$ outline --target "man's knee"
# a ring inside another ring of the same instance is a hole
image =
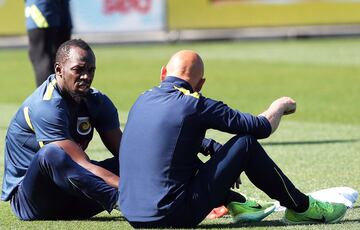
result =
[[[225,148],[222,149],[227,152],[227,155],[234,157],[232,158],[237,158],[239,162],[241,161],[245,161],[250,157],[260,151],[262,148],[256,137],[255,137],[251,135],[237,135],[232,138],[229,142],[225,144]]]
[[[255,137],[247,134],[248,135],[239,135],[235,136],[235,141],[237,145],[243,146],[247,148],[251,148],[253,146],[258,146],[259,144],[259,143]]]
[[[53,165],[51,166],[61,165],[68,157],[64,150],[57,146],[58,145],[51,144],[47,144],[49,145],[46,145],[39,150],[37,154],[38,162],[42,165]]]

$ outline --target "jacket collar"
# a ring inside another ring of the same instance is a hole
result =
[[[194,90],[193,90],[191,85],[186,81],[175,76],[168,76],[162,81],[161,85],[165,85],[169,84],[178,86],[179,87],[184,88],[188,90],[192,93],[194,93]]]

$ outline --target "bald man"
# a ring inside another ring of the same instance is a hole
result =
[[[142,228],[193,227],[200,223],[213,208],[222,205],[227,205],[235,220],[245,218],[248,213],[239,208],[241,202],[230,188],[242,172],[246,173],[251,182],[273,199],[279,200],[282,205],[288,208],[284,219],[289,223],[331,223],[339,221],[346,213],[345,205],[320,202],[300,192],[269,157],[256,139],[267,137],[276,130],[283,115],[295,112],[296,104],[294,100],[288,97],[283,97],[274,101],[267,110],[258,116],[240,112],[229,107],[224,103],[204,97],[199,92],[205,83],[203,61],[198,54],[189,50],[184,50],[175,54],[161,71],[161,84],[142,94],[137,100],[130,111],[120,147],[120,171],[121,179],[119,189],[120,195],[119,204],[123,214],[133,227]],[[214,141],[204,139],[207,129],[214,129],[236,135],[222,146],[214,145]],[[201,162],[197,156],[199,152],[210,153],[211,157],[206,163]]]

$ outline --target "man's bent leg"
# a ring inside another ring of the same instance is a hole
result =
[[[239,136],[235,136],[228,141],[224,146],[205,163],[201,165],[196,175],[190,183],[187,190],[187,198],[185,207],[181,207],[177,213],[172,215],[174,217],[169,221],[172,227],[193,227],[200,223],[213,208],[218,207],[227,203],[228,199],[231,194],[230,189],[239,176],[245,166],[248,159],[246,139]]]
[[[282,204],[287,206],[292,209],[300,207],[306,209],[308,205],[308,197],[295,188],[295,187],[276,165],[269,157],[254,137],[248,135],[244,136],[235,136],[226,143],[218,153],[211,157],[211,159],[202,165],[194,179],[191,183],[189,190],[189,203],[188,214],[183,214],[192,216],[193,225],[200,223],[206,216],[212,208],[219,206],[228,202],[231,187],[242,172],[245,171],[252,182],[259,188],[269,195],[271,198],[279,200]]]
[[[43,147],[36,155],[31,163],[22,183],[13,197],[11,202],[13,209],[19,218],[24,219],[70,219],[72,214],[76,218],[89,217],[103,210],[111,211],[116,202],[118,197],[117,190],[108,185],[100,178],[86,170],[76,163],[60,148],[55,145],[50,144]],[[76,214],[79,208],[83,213]],[[87,207],[83,211],[82,207]]]
[[[309,198],[304,194],[297,189],[294,185],[285,175],[277,165],[275,164],[255,138],[253,138],[254,147],[256,150],[251,156],[249,161],[244,171],[252,183],[261,190],[265,192],[270,198],[280,201],[281,205],[294,210],[298,212],[303,212],[308,208],[309,204]]]

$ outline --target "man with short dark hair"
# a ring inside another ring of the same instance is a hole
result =
[[[333,223],[339,221],[345,214],[347,206],[340,204],[321,202],[300,192],[266,153],[257,140],[267,137],[277,129],[282,116],[295,112],[296,104],[294,100],[288,97],[283,97],[274,101],[267,110],[258,116],[240,112],[229,107],[224,103],[204,97],[199,93],[205,81],[203,61],[198,54],[190,50],[182,50],[174,55],[161,72],[161,84],[142,94],[131,108],[125,129],[120,150],[120,171],[121,179],[119,189],[120,194],[119,203],[123,214],[132,226],[137,228],[178,227],[193,227],[200,223],[212,209],[226,204],[235,221],[246,218],[251,221],[253,212],[249,216],[239,207],[240,203],[230,188],[242,172],[246,173],[251,182],[273,199],[279,200],[282,205],[288,208],[285,215],[285,221],[289,223]],[[215,152],[207,162],[202,163],[196,155],[204,148],[204,138],[207,129],[214,129],[236,135]]]
[[[87,43],[80,39],[74,39],[64,43],[59,47],[56,57],[55,74],[51,76],[25,100],[10,123],[6,136],[5,145],[5,168],[2,191],[2,200],[10,201],[12,209],[16,216],[23,220],[54,219],[71,219],[88,218],[104,210],[110,212],[116,205],[118,197],[117,189],[118,185],[118,153],[122,133],[120,127],[117,110],[109,98],[95,89],[90,87],[93,81],[96,67],[95,56],[92,50]],[[98,132],[104,145],[114,156],[101,162],[91,161],[85,151],[93,136],[94,128]]]

